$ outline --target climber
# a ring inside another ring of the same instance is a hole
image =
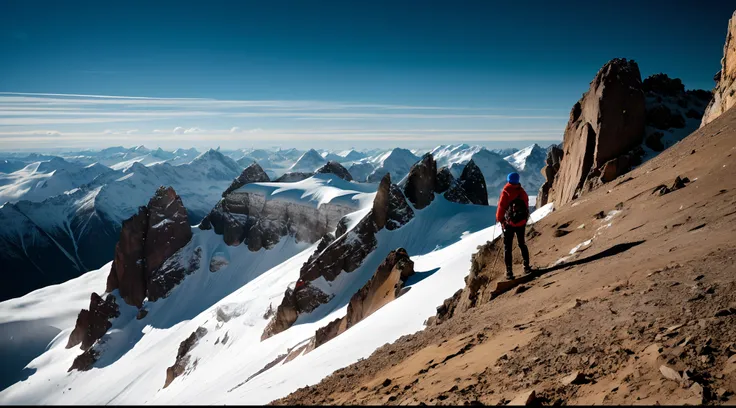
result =
[[[512,263],[512,257],[513,239],[515,235],[522,254],[524,265],[524,270],[526,274],[531,273],[532,269],[530,265],[529,253],[525,241],[525,228],[529,214],[529,209],[528,205],[529,201],[527,194],[520,184],[520,175],[514,172],[507,175],[507,182],[502,191],[498,202],[496,218],[502,227],[503,231],[506,271],[506,278],[510,280],[514,279]]]

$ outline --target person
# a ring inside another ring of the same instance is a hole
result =
[[[501,223],[503,231],[504,248],[505,252],[506,276],[508,280],[514,279],[512,263],[512,253],[514,236],[516,236],[518,244],[522,254],[525,274],[531,273],[531,269],[528,249],[525,242],[525,228],[529,214],[528,204],[530,199],[520,183],[520,175],[514,172],[507,175],[507,183],[503,188],[498,203],[496,217],[497,221]]]

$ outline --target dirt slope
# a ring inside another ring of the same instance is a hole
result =
[[[580,243],[593,239],[560,265],[542,270],[541,276],[518,288],[377,350],[369,358],[338,371],[315,386],[302,388],[274,404],[496,404],[532,402],[546,404],[679,404],[683,403],[734,404],[736,388],[736,249],[736,108],[731,110],[639,168],[549,215],[534,228],[541,234],[529,240],[532,262],[541,267],[553,265]],[[691,179],[684,187],[664,195],[652,191],[661,184],[671,187],[677,176]],[[560,237],[556,229],[570,232]]]

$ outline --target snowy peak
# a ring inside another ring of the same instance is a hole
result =
[[[397,180],[401,180],[408,174],[410,169],[420,159],[409,150],[401,148],[394,148],[393,150],[386,152],[368,160],[375,166],[375,170],[367,177],[367,182],[378,182],[386,173],[391,174],[392,179]]]
[[[191,162],[189,166],[205,174],[210,178],[221,180],[224,179],[233,179],[232,173],[239,174],[242,167],[232,159],[223,155],[221,152],[211,149],[199,155]]]
[[[313,172],[327,163],[327,160],[320,155],[316,150],[310,148],[310,150],[301,155],[297,161],[289,168],[289,172]]]
[[[528,163],[533,162],[533,164],[539,164],[544,162],[546,155],[546,150],[537,145],[536,143],[510,155],[503,158],[519,171],[524,171],[527,167]]]

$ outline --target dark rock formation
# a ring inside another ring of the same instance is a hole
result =
[[[97,293],[92,293],[91,296],[89,310],[85,309],[81,310],[79,314],[74,328],[70,335],[66,348],[71,348],[77,345],[81,344],[81,349],[85,350],[89,349],[92,345],[106,333],[112,325],[110,321],[120,315],[119,308],[113,295],[109,294],[104,301]]]
[[[443,193],[449,189],[455,181],[454,177],[447,166],[446,166],[439,169],[436,176],[435,185],[435,192],[439,194]]]
[[[471,203],[478,205],[488,205],[488,197],[485,179],[479,167],[471,159],[465,166],[459,179],[459,183]]]
[[[264,339],[285,330],[295,322],[299,314],[309,312],[321,304],[326,303],[331,297],[309,283],[321,277],[331,282],[342,272],[351,272],[358,268],[366,257],[375,249],[377,242],[375,235],[381,229],[395,230],[413,219],[414,213],[398,187],[390,182],[390,174],[386,174],[381,181],[371,211],[351,230],[344,233],[321,250],[319,248],[301,268],[300,277],[294,289],[288,289],[281,304],[277,309],[276,314],[262,335]]]
[[[284,174],[276,179],[275,182],[294,182],[301,181],[313,176],[315,173],[305,172],[290,172]]]
[[[416,209],[422,209],[429,205],[434,198],[435,188],[435,183],[437,175],[437,170],[436,163],[431,153],[426,153],[419,162],[415,163],[411,168],[408,174],[406,183],[404,187],[404,194],[409,201],[413,204]]]
[[[339,163],[335,161],[328,161],[325,165],[316,170],[316,173],[325,173],[334,174],[343,179],[347,181],[351,181],[354,179],[351,175],[348,170]]]
[[[706,109],[702,120],[701,127],[715,119],[729,109],[736,105],[736,11],[728,22],[728,30],[724,47],[723,56],[721,60],[721,69],[714,77],[716,84],[712,94],[712,99]]]
[[[642,90],[645,92],[650,92],[661,95],[674,96],[685,92],[685,88],[681,80],[678,78],[671,79],[667,74],[662,73],[658,73],[644,79],[642,83]]]
[[[197,343],[203,336],[207,334],[207,330],[203,327],[198,327],[189,337],[180,343],[175,362],[172,366],[167,368],[166,373],[166,380],[163,388],[166,388],[176,378],[184,374],[189,364],[190,359],[189,352],[195,347]]]
[[[414,273],[413,264],[404,248],[400,248],[391,252],[377,269],[372,278],[357,292],[352,296],[348,306],[347,315],[330,323],[326,326],[317,330],[315,337],[315,348],[332,339],[399,296],[407,279]]]
[[[232,184],[222,193],[222,197],[224,197],[233,191],[247,184],[257,182],[268,182],[271,180],[260,165],[254,162],[244,169],[240,176],[233,180]]]
[[[553,182],[560,168],[561,161],[564,155],[564,151],[560,147],[553,145],[548,148],[545,164],[541,171],[546,180],[539,190],[537,201],[540,207],[548,202],[549,191],[552,187]]]
[[[140,207],[137,214],[123,222],[120,239],[117,245],[113,262],[107,282],[106,293],[117,289],[125,302],[136,307],[141,307],[146,296],[149,283],[153,272],[161,266],[163,262],[188,243],[192,235],[186,211],[180,198],[171,187],[167,188],[160,187],[151,199],[146,207]]]
[[[606,162],[628,152],[643,141],[645,126],[645,100],[638,66],[635,62],[624,59],[614,59],[603,66],[591,83],[590,88],[572,109],[563,139],[564,158],[548,192],[548,199],[558,206],[568,203],[583,193],[583,188],[591,169],[600,169]],[[539,205],[544,205],[547,201],[542,201]]]

